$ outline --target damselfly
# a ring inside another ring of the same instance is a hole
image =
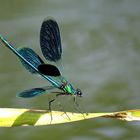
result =
[[[63,95],[72,95],[74,98],[74,102],[76,97],[77,96],[81,97],[82,95],[82,93],[80,89],[75,89],[72,84],[67,81],[66,78],[63,77],[60,69],[56,66],[51,64],[45,63],[44,62],[39,56],[39,55],[35,53],[32,49],[27,47],[18,49],[14,48],[5,38],[0,35],[0,38],[1,40],[4,44],[6,46],[14,53],[18,56],[21,61],[21,62],[25,68],[29,71],[34,74],[39,74],[44,78],[48,80],[52,85],[43,87],[28,89],[16,95],[20,97],[27,98],[33,97],[46,93],[53,93],[55,92],[52,90],[57,89],[59,89],[59,91],[55,93],[57,93],[56,96]],[[52,19],[47,19],[43,21],[40,32],[40,44],[43,55],[46,59],[46,60],[51,61],[56,63],[61,60],[62,51],[61,42],[60,33],[58,25],[56,21]],[[52,99],[54,100],[49,101],[49,109],[51,109],[51,103],[56,99]]]

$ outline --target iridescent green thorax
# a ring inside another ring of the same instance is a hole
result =
[[[75,90],[74,89],[70,83],[67,83],[64,88],[63,90],[67,93],[72,94],[70,95],[74,95],[75,94]]]
[[[76,93],[76,91],[70,83],[62,76],[60,77],[59,78],[60,82],[62,83],[61,86],[62,86],[61,89],[66,93],[70,95],[75,95]],[[57,80],[58,80],[58,79],[57,78]]]

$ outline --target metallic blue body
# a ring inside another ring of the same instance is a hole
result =
[[[82,93],[80,89],[76,89],[61,75],[61,71],[54,65],[49,64],[45,64],[43,61],[36,52],[34,52],[31,48],[25,47],[27,48],[16,49],[9,43],[8,42],[5,38],[0,35],[0,38],[4,45],[8,47],[12,52],[18,56],[20,60],[24,67],[32,73],[34,74],[38,73],[39,74],[51,83],[54,86],[48,86],[39,88],[35,88],[27,90],[24,91],[18,94],[19,97],[28,98],[40,95],[40,94],[50,92],[55,88],[59,89],[62,91],[60,92],[55,92],[58,93],[60,96],[60,94],[71,95],[82,96]],[[40,32],[40,45],[42,52],[43,55],[48,61],[57,62],[61,59],[62,51],[61,42],[60,33],[58,25],[56,21],[51,19],[47,19],[43,21]]]
[[[9,43],[8,42],[5,38],[0,35],[0,38],[5,45],[14,53],[25,63],[29,65],[30,67],[44,78],[48,80],[53,86],[59,89],[63,90],[63,92],[64,92],[71,95],[76,95],[76,91],[71,84],[66,81],[64,77],[60,76],[55,78],[56,77],[48,76],[47,76],[43,74],[31,63],[20,54],[18,50],[17,50]],[[61,89],[61,87],[64,83],[66,86],[63,86],[65,87]],[[42,93],[43,92],[38,92],[38,95]],[[34,93],[33,96],[36,96],[37,94],[35,95]],[[30,92],[33,91],[32,89]],[[41,91],[43,91],[42,89]]]
[[[58,88],[62,85],[58,83],[57,80],[56,80],[49,76],[47,76],[39,72],[37,68],[32,65],[32,63],[31,63],[24,58],[12,45],[7,42],[7,40],[0,35],[0,38],[7,47],[21,59],[27,64],[33,68],[31,69],[33,69],[43,77],[49,81],[51,83],[53,83],[51,84]]]

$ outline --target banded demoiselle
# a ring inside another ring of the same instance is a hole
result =
[[[25,68],[29,71],[34,74],[38,74],[49,81],[52,85],[43,87],[28,89],[16,95],[20,97],[27,98],[33,97],[46,93],[54,93],[54,88],[55,89],[59,89],[59,91],[55,93],[57,93],[56,96],[63,95],[71,95],[74,97],[74,101],[77,96],[82,97],[82,93],[80,89],[75,89],[72,84],[67,81],[65,77],[63,77],[61,71],[57,66],[58,65],[53,65],[48,63],[46,64],[39,56],[39,55],[30,48],[26,47],[18,49],[14,48],[5,38],[0,35],[1,40],[4,44],[6,46],[14,53],[18,56],[21,61],[21,62]],[[48,62],[50,61],[57,63],[60,61],[62,53],[61,41],[59,28],[57,23],[55,20],[51,19],[45,19],[42,24],[40,32],[40,44],[43,55]],[[54,100],[49,101],[49,109],[51,109],[51,103],[56,99],[52,99]]]

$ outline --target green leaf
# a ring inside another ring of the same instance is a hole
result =
[[[111,118],[128,121],[140,121],[140,109],[123,111],[118,112],[104,113],[82,113],[84,114],[79,113],[67,112],[55,111],[41,110],[22,109],[10,108],[0,108],[0,127],[5,127],[24,126],[33,126],[48,125],[57,124],[66,123],[83,120],[88,119],[90,119],[100,117]]]

